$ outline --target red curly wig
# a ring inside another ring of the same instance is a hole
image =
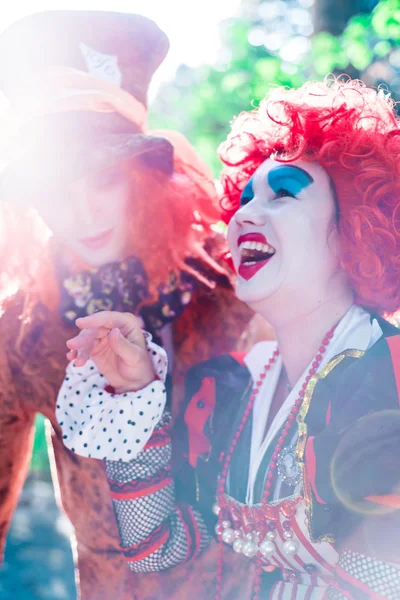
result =
[[[308,82],[298,89],[274,88],[255,110],[240,114],[235,120],[227,140],[219,148],[220,157],[224,164],[222,177],[223,195],[221,202],[224,220],[227,224],[240,205],[241,191],[258,166],[268,157],[281,162],[291,162],[299,159],[318,162],[328,172],[335,190],[338,206],[338,227],[342,246],[341,265],[346,271],[355,293],[356,302],[375,313],[393,313],[400,308],[400,129],[394,103],[386,91],[367,88],[362,82],[343,78],[328,77],[321,83]]]

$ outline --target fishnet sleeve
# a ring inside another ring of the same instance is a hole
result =
[[[327,598],[330,600],[344,600],[347,598],[361,598],[367,600],[371,600],[377,598],[388,600],[400,600],[400,565],[396,564],[391,564],[345,548],[340,554],[338,563],[336,567],[334,578],[327,591]]]
[[[120,534],[122,551],[131,570],[141,572],[150,572],[163,570],[188,561],[195,557],[209,542],[209,534],[200,513],[193,507],[187,504],[177,504],[175,497],[175,488],[171,470],[170,415],[165,412],[149,441],[136,458],[127,462],[120,461],[105,461],[107,474]]]

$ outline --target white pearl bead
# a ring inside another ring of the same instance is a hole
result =
[[[298,543],[292,540],[287,540],[289,541],[284,542],[283,547],[285,554],[290,555],[294,555],[296,554],[298,550]]]
[[[245,543],[243,539],[242,538],[238,538],[234,540],[233,545],[233,550],[237,553],[241,553],[243,549]]]
[[[235,538],[241,538],[242,536],[242,532],[239,530],[235,530]]]
[[[293,533],[291,531],[287,530],[288,531],[285,531],[283,535],[286,540],[289,540],[293,538]]]
[[[247,541],[252,541],[254,540],[254,536],[253,533],[249,532],[250,533],[246,533],[245,537]]]
[[[242,553],[247,557],[250,558],[254,557],[257,553],[257,545],[251,541],[247,541],[244,545],[242,549]]]
[[[216,503],[214,503],[212,507],[212,511],[217,517],[220,513],[220,509],[221,510],[218,504]]]
[[[268,532],[266,538],[267,536],[268,540],[273,540],[277,537],[276,536],[275,532],[271,531]]]
[[[276,549],[275,545],[272,541],[268,540],[264,540],[260,545],[260,553],[265,557],[269,557],[274,553]]]
[[[234,530],[228,527],[229,528],[225,528],[222,534],[222,539],[225,543],[230,544],[235,540]]]
[[[225,529],[229,528],[231,525],[230,521],[225,520],[223,521],[222,522],[222,527]]]

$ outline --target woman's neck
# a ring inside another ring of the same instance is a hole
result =
[[[328,298],[324,301],[312,307],[294,311],[283,315],[264,315],[273,326],[284,366],[290,386],[294,386],[308,365],[316,355],[323,339],[329,330],[337,324],[350,308],[353,302],[352,294],[345,293],[339,297]]]

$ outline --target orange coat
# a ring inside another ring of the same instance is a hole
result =
[[[78,457],[63,447],[60,428],[55,418],[55,402],[66,368],[65,341],[73,334],[73,328],[64,324],[58,314],[42,306],[36,306],[29,324],[18,319],[23,309],[23,299],[20,294],[9,301],[0,320],[0,545],[3,550],[9,524],[28,470],[34,433],[35,414],[40,413],[49,419],[49,444],[50,458],[57,499],[73,525],[75,537],[73,549],[78,571],[78,580],[81,600],[119,600],[175,598],[180,600],[207,599],[213,596],[214,567],[206,568],[209,560],[215,565],[215,548],[211,547],[197,562],[159,574],[135,575],[129,571],[120,552],[118,532],[102,461]],[[232,291],[219,288],[213,292],[200,285],[189,306],[173,326],[175,361],[175,387],[178,391],[173,400],[173,411],[175,415],[180,400],[179,385],[188,366],[212,356],[238,349],[244,350],[258,340],[269,336],[270,332],[264,323],[251,316],[251,311],[236,299]],[[236,599],[238,581],[247,581],[244,576],[234,578]],[[243,574],[249,571],[249,563],[238,560],[243,563]]]

